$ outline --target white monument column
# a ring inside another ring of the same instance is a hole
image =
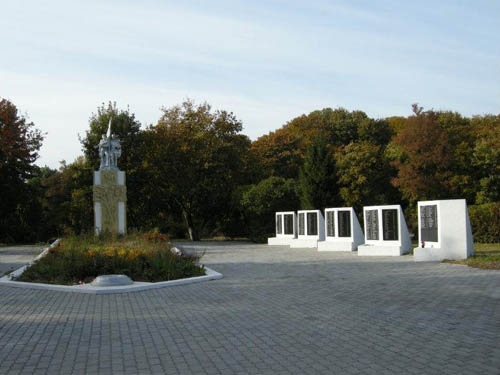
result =
[[[94,228],[96,236],[104,232],[119,234],[126,234],[126,193],[125,172],[118,170],[117,161],[121,153],[121,148],[119,140],[111,135],[111,119],[108,126],[108,134],[103,136],[99,144],[99,154],[101,162],[99,170],[94,172],[93,200],[94,202]]]

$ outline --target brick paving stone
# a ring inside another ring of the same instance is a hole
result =
[[[180,244],[205,254],[201,262],[224,274],[224,279],[203,283],[114,295],[89,295],[50,291],[0,287],[0,373],[19,374],[45,373],[52,374],[275,374],[446,374],[467,373],[500,374],[500,272],[439,263],[414,263],[411,257],[385,258],[360,258],[356,254],[319,252],[312,249],[293,249],[235,242]]]

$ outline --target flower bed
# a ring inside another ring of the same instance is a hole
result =
[[[172,246],[165,235],[154,233],[141,234],[137,233],[119,238],[110,236],[95,237],[90,235],[65,237],[56,246],[51,248],[46,255],[39,259],[19,276],[16,281],[53,284],[72,285],[91,282],[97,275],[114,274],[125,274],[135,281],[158,282],[205,275],[205,270],[203,266],[198,265],[199,256],[176,254],[172,251]]]

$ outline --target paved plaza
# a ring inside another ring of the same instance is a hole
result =
[[[28,263],[43,251],[43,247],[34,245],[21,245],[19,246],[8,246],[0,247],[0,277],[7,273],[17,269],[24,265]]]
[[[111,295],[94,295],[0,287],[0,374],[306,374],[500,374],[500,272],[474,269],[463,266],[439,263],[414,263],[411,256],[362,258],[355,254],[318,252],[312,249],[296,249],[232,242],[181,243],[204,253],[202,263],[225,275],[222,280],[146,291]]]

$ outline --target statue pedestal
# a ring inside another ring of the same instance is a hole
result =
[[[102,169],[94,172],[93,198],[94,206],[94,227],[96,236],[104,232],[116,234],[126,234],[126,195],[125,172],[114,169]]]

